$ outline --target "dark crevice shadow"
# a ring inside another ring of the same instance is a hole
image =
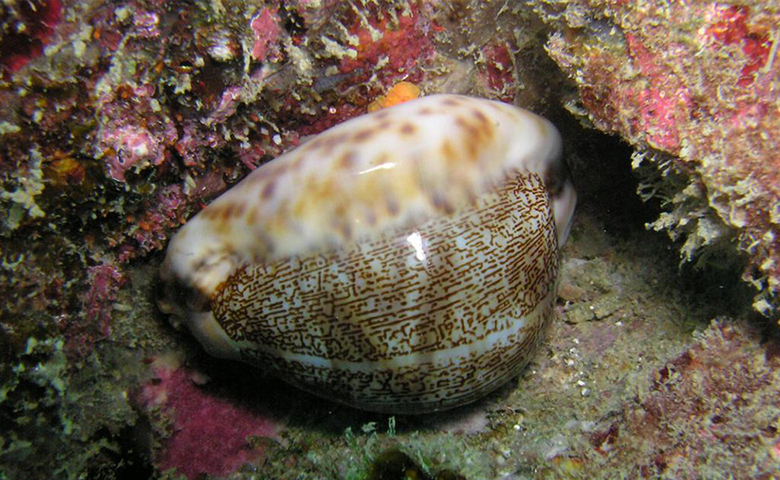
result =
[[[301,428],[335,436],[343,435],[347,427],[359,433],[363,426],[372,422],[376,424],[378,432],[386,432],[393,416],[396,433],[415,431],[436,431],[468,421],[469,417],[482,414],[511,394],[518,381],[514,378],[488,395],[472,403],[443,411],[424,413],[417,415],[384,413],[365,411],[329,400],[300,389],[264,372],[259,368],[236,361],[212,358],[203,350],[192,357],[190,366],[209,377],[209,382],[197,388],[228,400],[235,405],[254,413],[266,415],[283,420],[286,426]]]

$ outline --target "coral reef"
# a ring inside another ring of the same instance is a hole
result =
[[[778,467],[778,457],[780,410],[772,401],[778,394],[777,337],[762,345],[759,332],[720,318],[714,322],[704,331],[697,334],[693,345],[657,369],[647,381],[638,386],[636,396],[608,413],[586,428],[584,436],[586,441],[567,453],[567,460],[581,476],[588,478],[599,477],[602,471],[615,472],[613,476],[629,478],[726,478],[772,478]]]
[[[626,403],[614,418],[597,426],[590,439],[595,451],[602,459],[586,463],[616,470],[637,471],[644,477],[662,476],[671,478],[716,477],[728,472],[735,478],[771,478],[777,470],[777,449],[780,444],[780,409],[772,401],[780,392],[776,338],[761,346],[759,333],[748,331],[742,326],[719,320],[698,336],[694,345],[656,371],[650,384],[641,389],[635,401]]]
[[[570,109],[592,121],[600,130],[617,133],[638,149],[633,162],[638,166],[648,162],[659,175],[646,174],[644,194],[663,198],[667,210],[650,226],[684,240],[681,251],[685,260],[697,255],[718,257],[717,250],[732,249],[732,243],[748,257],[744,277],[760,291],[753,306],[771,316],[780,287],[780,180],[776,138],[768,133],[780,129],[780,102],[778,96],[780,62],[776,59],[780,6],[770,1],[716,2],[708,0],[666,3],[639,1],[596,2],[585,0],[535,0],[536,9],[555,29],[547,45],[551,56],[576,83],[578,95],[570,99]]]
[[[778,4],[759,0],[666,2],[635,0],[432,1],[234,0],[203,2],[30,0],[4,2],[0,9],[0,287],[0,479],[51,478],[365,478],[384,451],[401,451],[408,470],[430,477],[449,471],[470,479],[519,478],[691,477],[770,476],[778,469],[777,342],[773,329],[744,310],[752,305],[776,320],[780,210],[776,138],[778,127]],[[474,406],[445,415],[395,418],[350,410],[290,390],[257,372],[208,358],[156,310],[157,272],[167,240],[187,219],[253,169],[326,128],[367,111],[372,102],[408,96],[393,85],[414,85],[425,93],[462,93],[507,101],[552,117],[561,130],[582,202],[566,249],[556,323],[546,345],[518,382]],[[755,300],[735,279],[732,263],[760,292]],[[630,170],[632,157],[641,179],[639,200]],[[679,240],[676,247],[664,236],[644,229],[645,222]],[[581,127],[579,121],[616,135],[626,143]],[[678,267],[678,251],[702,268]],[[178,362],[161,366],[170,353]]]

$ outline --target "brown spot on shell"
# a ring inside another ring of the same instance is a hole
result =
[[[357,154],[353,151],[347,151],[342,154],[339,158],[337,162],[338,168],[347,170],[352,168],[356,162]]]
[[[452,214],[454,212],[454,208],[451,203],[446,200],[446,195],[441,192],[434,192],[431,197],[431,201],[434,206],[437,210],[441,211],[448,215]]]
[[[464,130],[469,134],[474,134],[475,130],[477,129],[462,117],[461,116],[457,116],[454,121],[458,127]]]
[[[446,98],[441,103],[446,106],[454,107],[462,105],[462,102],[458,99],[450,97]]]
[[[235,208],[235,204],[228,204],[226,207],[221,210],[219,217],[223,222],[226,222],[230,220],[233,214],[233,212]]]
[[[324,136],[320,135],[311,140],[301,147],[302,151],[311,150],[315,150],[320,148],[324,142]]]
[[[384,119],[377,124],[377,129],[380,131],[384,131],[388,129],[393,123],[390,119]]]
[[[208,220],[212,220],[216,218],[219,214],[219,210],[221,210],[217,207],[212,205],[206,208],[202,211],[202,217]]]
[[[211,209],[208,209],[208,218],[217,220],[222,223],[227,222],[234,218],[242,216],[246,207],[244,203],[231,203]]]
[[[432,109],[428,107],[423,107],[419,109],[418,113],[421,115],[430,115],[435,113],[436,112]]]
[[[223,251],[229,256],[231,256],[235,255],[236,250],[235,246],[231,240],[230,238],[226,238],[222,246]]]
[[[253,187],[251,188],[261,188],[261,193],[260,198],[265,199],[269,198],[275,187],[273,184],[289,169],[289,165],[287,164],[276,162],[272,162],[261,166],[261,167],[253,172],[248,179]],[[296,159],[302,156],[300,154],[296,154]]]
[[[488,119],[486,115],[481,111],[480,110],[476,108],[472,110],[472,114],[477,121],[481,123],[488,123]]]
[[[402,135],[407,136],[413,135],[416,131],[416,127],[413,124],[409,123],[405,123],[400,126],[399,131]]]
[[[271,165],[271,170],[270,174],[273,178],[277,178],[281,176],[288,170],[288,166],[284,163],[276,162]]]
[[[288,167],[285,163],[272,161],[263,165],[252,174],[252,182],[260,182],[266,179],[273,179],[283,175],[287,171]]]
[[[332,154],[333,150],[341,144],[347,141],[347,134],[343,133],[326,136],[320,150],[322,150],[322,154],[326,156]]]
[[[486,114],[478,109],[474,109],[472,112],[473,117],[477,120],[477,124],[473,127],[475,130],[475,134],[480,140],[489,141],[495,136],[495,127]]]
[[[375,119],[379,120],[388,119],[391,114],[392,113],[386,110],[382,110],[372,114]]]
[[[370,139],[376,132],[373,128],[366,128],[357,132],[353,135],[352,140],[356,142],[364,142]]]
[[[471,124],[461,117],[456,117],[455,122],[460,129],[465,130],[463,137],[464,144],[467,151],[469,160],[476,161],[480,145],[482,142],[482,137],[481,130],[477,127]]]
[[[276,187],[276,183],[275,179],[269,179],[267,183],[264,186],[261,192],[261,197],[263,200],[267,200],[271,198],[275,191]]]
[[[235,204],[235,208],[233,212],[233,216],[236,218],[243,216],[245,211],[247,207],[246,203],[240,202],[242,203]]]
[[[326,156],[331,154],[336,147],[348,140],[348,133],[342,133],[344,132],[331,134],[325,133],[320,135],[302,147],[304,151],[316,152],[319,154]],[[306,155],[302,155],[293,161],[293,168],[297,168],[303,161],[306,157]]]
[[[465,140],[465,146],[467,151],[468,157],[467,157],[470,161],[475,162],[478,160],[479,147],[477,143],[475,142],[473,138],[467,137]]]
[[[440,149],[441,154],[447,163],[453,163],[457,160],[458,156],[456,151],[449,139],[445,138],[442,142]]]

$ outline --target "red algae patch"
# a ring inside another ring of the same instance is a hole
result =
[[[178,367],[176,359],[171,362],[159,357],[152,365],[156,378],[144,386],[141,393],[141,399],[146,408],[159,408],[162,415],[169,416],[172,425],[170,436],[164,440],[156,456],[156,464],[161,471],[173,469],[191,480],[205,474],[212,476],[226,476],[248,463],[261,463],[265,456],[264,442],[256,440],[273,437],[281,428],[280,422],[260,410],[237,404],[234,400],[219,395],[200,386],[205,380],[201,373],[186,367]]]
[[[31,61],[43,54],[44,48],[54,35],[54,27],[58,25],[62,17],[62,5],[60,0],[50,0],[46,1],[33,0],[26,2],[19,2],[11,8],[5,4],[3,21],[4,26],[13,24],[13,27],[5,29],[0,35],[0,50],[3,54],[0,58],[0,68],[14,74]]]
[[[254,42],[252,48],[252,56],[255,60],[264,61],[270,56],[276,55],[274,45],[279,38],[280,33],[279,18],[278,14],[273,8],[265,7],[251,20],[251,28],[254,35]]]

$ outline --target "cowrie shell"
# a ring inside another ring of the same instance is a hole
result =
[[[478,399],[517,375],[532,357],[553,315],[560,246],[567,237],[576,197],[561,159],[560,135],[550,122],[528,111],[499,102],[454,95],[432,95],[344,122],[257,169],[189,221],[171,240],[161,273],[165,286],[161,308],[185,324],[211,355],[250,362],[314,394],[367,410],[398,413],[421,413],[455,407]]]

